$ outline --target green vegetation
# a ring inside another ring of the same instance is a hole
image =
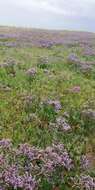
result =
[[[34,47],[30,48],[24,47],[25,48],[17,47],[12,48],[4,47],[0,47],[0,66],[10,61],[15,63],[8,67],[6,66],[1,66],[0,69],[0,139],[5,138],[11,139],[16,146],[20,143],[26,142],[41,148],[44,148],[53,143],[57,141],[64,144],[66,148],[69,152],[71,157],[74,161],[76,168],[75,172],[77,176],[80,173],[79,162],[81,155],[86,155],[89,153],[95,155],[95,119],[86,118],[82,116],[82,111],[86,109],[90,109],[95,110],[95,64],[90,73],[83,73],[73,64],[68,64],[67,58],[70,53],[76,53],[82,61],[91,61],[95,62],[95,56],[89,57],[82,55],[82,51],[81,47],[74,47],[72,46],[67,48],[63,45],[58,45],[56,46],[52,46],[52,48],[40,48]],[[71,130],[67,132],[61,131],[50,127],[50,123],[56,123],[56,118],[60,116],[64,117],[66,115],[70,127],[71,125]],[[59,100],[62,108],[57,112],[55,110],[52,106],[45,103],[49,100]],[[39,64],[39,56],[44,57],[48,57],[48,62],[47,67]],[[33,78],[27,76],[26,72],[31,68],[35,68],[36,72]],[[93,167],[88,170],[87,173],[95,177],[95,163],[93,163]],[[44,181],[41,188],[47,190],[51,189],[50,184],[48,187],[47,181]],[[61,188],[65,190],[71,189],[63,184]],[[77,92],[72,90],[75,86],[81,89]]]

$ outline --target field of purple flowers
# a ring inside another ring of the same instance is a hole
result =
[[[0,27],[0,190],[80,190],[95,190],[95,34],[83,32],[53,31],[31,29]]]

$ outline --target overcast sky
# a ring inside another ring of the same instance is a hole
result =
[[[54,29],[60,29],[79,30],[94,31],[95,33],[95,0],[0,0],[0,25],[7,25],[18,26],[43,28]]]

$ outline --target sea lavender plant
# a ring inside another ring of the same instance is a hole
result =
[[[69,171],[73,169],[73,162],[63,144],[54,144],[51,146],[44,149],[38,149],[27,144],[22,144],[20,145],[16,148],[15,149],[11,143],[11,149],[5,152],[5,148],[9,148],[10,147],[10,143],[11,141],[4,139],[0,141],[1,145],[0,146],[0,162],[3,164],[0,164],[0,187],[4,188],[5,190],[8,189],[14,189],[29,190],[33,190],[37,189],[37,184],[39,184],[43,178],[50,179],[51,176],[53,181],[53,177],[57,174],[59,176],[61,175],[60,171],[60,167],[62,172],[67,171]]]
[[[38,62],[37,66],[40,68],[45,69],[47,69],[49,64],[49,58],[47,57],[42,57],[44,56],[38,58]]]
[[[89,190],[94,190],[95,188],[95,179],[88,175],[89,176],[83,176],[83,174],[80,178],[80,181],[79,182],[82,189]]]
[[[32,69],[27,70],[26,74],[30,77],[35,77],[35,76],[37,72],[35,68],[30,68]]]
[[[47,103],[48,105],[53,106],[56,112],[60,111],[62,108],[61,104],[59,100],[48,100]]]
[[[37,70],[34,68],[31,68],[27,70],[26,73],[27,78],[29,82],[30,85],[31,83],[35,78],[37,73]]]
[[[36,182],[35,181],[31,175],[28,175],[28,173],[25,173],[25,174],[21,176],[19,175],[17,167],[15,165],[13,166],[12,166],[8,168],[2,173],[2,177],[3,181],[6,185],[6,187],[9,187],[14,189],[18,189],[18,188],[26,190],[34,190],[36,186]]]
[[[69,92],[74,93],[80,93],[81,89],[80,86],[75,86],[71,88],[70,87]]]
[[[76,54],[70,54],[67,58],[67,62],[70,63],[79,63],[80,61]]]
[[[90,160],[88,159],[86,155],[82,155],[81,158],[80,162],[81,164],[81,168],[85,170],[89,169],[90,165]]]
[[[59,130],[64,131],[70,131],[71,129],[71,127],[68,123],[65,118],[60,116],[60,118],[59,116],[56,120],[56,125]]]
[[[17,64],[15,60],[11,58],[10,58],[6,60],[5,61],[2,65],[2,67],[6,70],[7,74],[12,74],[10,75],[15,76],[16,72],[15,68],[16,64]]]
[[[10,148],[12,144],[11,145],[11,140],[9,139],[4,139],[0,140],[0,148],[7,149],[9,149]]]

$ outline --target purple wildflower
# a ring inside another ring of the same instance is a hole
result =
[[[4,190],[4,188],[0,186],[0,190]]]
[[[56,120],[57,128],[64,131],[68,131],[71,130],[71,127],[67,122],[65,118],[60,116],[60,118],[59,116]]]
[[[70,157],[63,144],[54,144],[51,146],[44,149],[38,149],[27,144],[20,144],[18,148],[14,148],[11,143],[11,147],[10,151],[3,151],[2,149],[6,147],[10,147],[9,145],[11,141],[7,140],[7,144],[5,140],[5,139],[0,141],[0,146],[2,145],[1,153],[0,158],[0,185],[6,189],[9,188],[17,189],[18,188],[28,190],[32,190],[36,189],[36,188],[41,176],[45,177],[48,179],[54,175],[57,170],[61,167],[64,172],[64,168],[68,171],[72,169],[73,167],[72,159]]]
[[[9,139],[4,139],[0,140],[0,148],[10,148],[12,144],[11,145],[11,140]]]
[[[94,179],[88,175],[89,176],[81,176],[80,181],[80,185],[81,185],[83,189],[88,190],[94,190],[95,188],[95,179]]]
[[[30,77],[34,77],[35,76],[37,72],[35,68],[32,68],[30,69],[25,73]]]
[[[62,107],[60,103],[60,101],[56,100],[50,100],[46,103],[48,103],[48,105],[50,105],[54,107],[55,111],[58,111],[62,109]]]
[[[78,63],[79,61],[79,59],[76,54],[70,54],[67,59],[68,63]]]
[[[35,186],[36,186],[36,182],[35,181],[30,174],[29,176],[27,172],[25,175],[20,176],[18,173],[17,167],[15,166],[13,166],[9,168],[3,173],[3,177],[4,183],[5,183],[11,187],[15,188],[13,189],[21,188],[27,190],[34,190]]]
[[[14,187],[14,189],[18,188],[22,188],[23,186],[23,181],[22,177],[18,175],[18,171],[16,166],[14,166],[16,165],[12,166],[6,169],[6,171],[4,171],[2,176],[3,176],[4,183],[8,184],[9,186]]]
[[[69,90],[70,92],[75,93],[79,93],[81,89],[80,86],[75,86],[70,89]]]
[[[34,190],[35,189],[37,184],[36,183],[36,182],[30,174],[29,176],[27,172],[23,177],[23,182],[24,180],[23,184],[23,188],[26,190]]]
[[[0,165],[4,164],[5,160],[3,155],[0,155]]]
[[[81,166],[84,170],[89,168],[90,164],[90,160],[86,157],[88,156],[82,155],[81,160]]]
[[[31,160],[33,160],[37,157],[38,153],[37,155],[38,151],[38,150],[34,148],[32,148],[27,144],[21,144],[17,152],[18,155],[22,154],[22,155],[26,156]]]

